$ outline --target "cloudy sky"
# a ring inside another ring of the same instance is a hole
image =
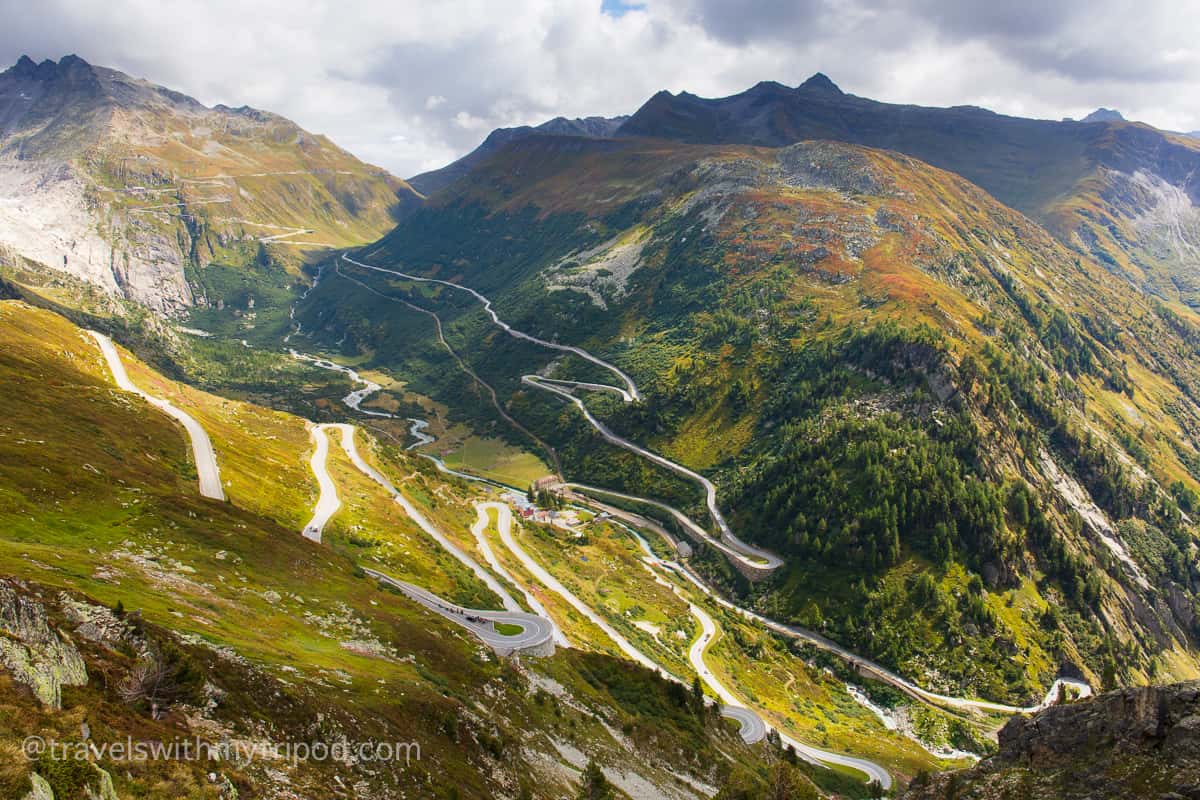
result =
[[[23,52],[39,60],[71,53],[189,93],[208,104],[252,105],[285,114],[313,132],[325,133],[355,154],[405,176],[444,164],[471,149],[494,127],[540,122],[550,117],[629,114],[659,88],[713,96],[731,95],[767,78],[792,85],[821,70],[848,92],[889,101],[936,105],[977,104],[1008,113],[1052,118],[1080,116],[1101,105],[1119,108],[1129,117],[1174,130],[1200,130],[1200,26],[1190,0],[852,0],[644,0],[208,0],[201,2],[170,0],[0,0],[0,60],[11,64]]]

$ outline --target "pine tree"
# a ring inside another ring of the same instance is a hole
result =
[[[704,689],[699,675],[695,675],[692,686],[692,698],[695,712],[699,715],[702,715],[705,707],[704,698]]]
[[[614,796],[612,789],[599,766],[594,760],[590,760],[582,775],[580,791],[577,796],[578,800],[611,800]]]

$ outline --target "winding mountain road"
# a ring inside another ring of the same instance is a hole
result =
[[[553,641],[555,629],[550,619],[538,615],[521,612],[469,609],[452,603],[414,584],[398,580],[374,569],[364,568],[364,572],[379,581],[395,588],[419,604],[470,631],[501,655],[507,655],[519,651],[524,652],[540,648]],[[516,634],[501,633],[495,628],[497,624],[520,627],[521,632]]]
[[[691,612],[701,625],[702,631],[689,650],[689,660],[710,689],[728,706],[753,715],[735,695],[719,681],[704,662],[704,653],[716,635],[717,629],[715,623],[707,613],[694,604],[689,604]],[[799,741],[775,729],[779,733],[781,742],[790,746],[798,755],[811,763],[842,766],[864,773],[871,780],[877,781],[884,790],[891,788],[892,778],[886,769],[872,761],[817,748]],[[761,729],[760,738],[765,737],[768,726],[754,714],[757,724]]]
[[[357,468],[389,492],[394,499],[401,504],[412,519],[453,555],[474,571],[501,599],[505,607],[504,611],[469,609],[450,602],[417,585],[396,579],[377,570],[363,567],[364,572],[379,581],[391,586],[421,605],[470,631],[501,655],[517,652],[539,651],[561,639],[561,634],[548,615],[525,613],[499,583],[472,559],[447,539],[397,491],[388,480],[361,458],[354,443],[354,427],[347,424],[316,424],[312,429],[315,448],[309,463],[321,490],[312,521],[304,529],[303,536],[319,543],[323,527],[341,505],[336,485],[328,471],[328,430],[338,430],[342,433],[341,443],[347,455]],[[497,624],[517,626],[522,630],[517,634],[502,633],[495,628]],[[478,509],[480,515],[486,523],[486,511]]]
[[[311,427],[311,437],[314,442],[314,451],[310,459],[310,467],[318,482],[319,494],[312,518],[302,531],[305,537],[317,543],[321,543],[323,530],[328,521],[341,507],[341,502],[334,482],[327,469],[327,461],[329,449],[329,441],[325,430],[326,426],[318,424]]]
[[[735,535],[725,519],[717,503],[717,489],[712,482],[695,471],[640,446],[614,433],[591,413],[583,402],[564,387],[579,388],[618,393],[626,402],[639,401],[641,396],[633,379],[617,367],[578,347],[558,344],[517,330],[501,319],[493,309],[491,300],[473,289],[443,280],[418,276],[395,270],[369,265],[343,254],[343,260],[358,267],[399,277],[408,280],[443,285],[469,294],[478,300],[497,326],[512,336],[552,349],[574,354],[611,372],[622,380],[624,388],[594,383],[549,379],[534,375],[524,375],[521,379],[523,383],[552,393],[574,404],[606,441],[635,453],[700,485],[705,494],[705,500],[709,513],[721,532],[720,540],[727,545],[722,550],[727,556],[743,562],[752,569],[770,573],[782,566],[784,561],[774,554],[748,544]],[[701,529],[692,522],[688,530]],[[714,539],[705,532],[705,539],[710,542]]]
[[[135,394],[182,424],[189,438],[198,477],[200,494],[204,497],[217,500],[225,500],[225,495],[220,477],[214,448],[206,431],[193,417],[164,399],[148,394],[136,386],[129,377],[121,360],[118,350],[110,338],[96,331],[87,331],[99,346],[115,382],[121,390]]]
[[[685,681],[663,668],[632,644],[598,613],[585,603],[546,570],[521,547],[512,536],[512,512],[508,505],[500,503],[481,503],[477,507],[488,507],[497,510],[497,527],[503,544],[531,575],[549,589],[557,594],[579,613],[603,631],[628,658],[676,683],[686,685]],[[723,703],[719,705],[719,713],[738,722],[740,726],[740,735],[746,743],[751,744],[762,740],[766,732],[765,724],[757,715],[734,698],[732,703],[722,694]],[[693,659],[692,664],[707,671],[701,655],[700,660]]]
[[[840,657],[863,672],[898,688],[916,699],[944,708],[967,709],[1010,714],[1029,713],[1045,708],[1056,696],[1061,685],[1071,686],[1085,696],[1092,691],[1086,683],[1061,677],[1054,682],[1041,704],[1023,707],[950,696],[926,690],[879,665],[858,655],[813,631],[775,621],[732,603],[716,594],[688,570],[684,570],[689,579],[721,604],[783,635],[804,640]],[[716,504],[716,487],[699,474],[616,435],[591,413],[582,401],[563,387],[577,385],[585,388],[603,386],[544,378],[536,375],[524,375],[521,382],[553,393],[574,404],[597,431],[608,441],[638,454],[704,486],[709,512],[721,530],[722,552],[754,568],[773,570],[784,563],[778,556],[747,544],[734,536]],[[614,366],[578,348],[567,348],[523,333],[502,322],[492,308],[491,301],[473,289],[439,279],[427,278],[367,264],[343,255],[345,261],[368,270],[395,275],[407,280],[437,283],[469,293],[481,302],[495,323],[514,336],[561,350],[568,349],[620,376],[627,388],[606,387],[629,400],[641,398],[631,378]],[[712,544],[718,541],[680,511],[658,501],[577,484],[566,484],[587,491],[593,491],[645,503],[667,511],[693,533],[706,532],[705,540]]]
[[[762,719],[744,706],[739,699],[718,680],[708,667],[704,660],[704,653],[716,634],[716,625],[708,614],[693,604],[688,604],[691,612],[701,626],[701,632],[689,649],[689,660],[699,676],[704,682],[730,710],[728,716],[739,720],[743,725],[742,736],[749,741],[751,736],[755,742],[765,738],[768,729]]]
[[[513,328],[499,317],[493,309],[490,299],[471,288],[443,280],[412,275],[397,271],[369,265],[351,258],[343,253],[342,260],[365,269],[392,274],[405,279],[443,285],[456,290],[468,293],[478,300],[497,326],[515,338],[526,340],[544,347],[576,355],[616,375],[624,384],[625,389],[615,389],[628,403],[641,399],[636,385],[628,375],[615,366],[578,347],[556,343],[536,337]],[[609,387],[610,391],[616,387]]]
[[[589,422],[606,441],[623,448],[697,483],[704,489],[708,511],[721,530],[720,542],[725,546],[716,545],[728,556],[758,569],[773,571],[784,565],[782,559],[774,554],[746,543],[733,534],[717,504],[717,490],[714,484],[702,475],[688,468],[638,445],[616,434],[590,412],[582,400],[571,393],[535,375],[526,375],[521,378],[523,383],[548,391],[565,399],[575,405]],[[689,519],[687,527],[708,542],[715,545],[717,540]],[[627,499],[638,499],[626,494]],[[671,509],[676,515],[682,514]],[[660,503],[656,505],[669,508]]]
[[[521,607],[501,583],[469,555],[448,538],[435,526],[384,476],[362,458],[357,449],[354,438],[354,426],[344,423],[326,424],[327,429],[340,429],[342,447],[356,468],[384,489],[417,525],[438,544],[472,572],[500,598],[505,609],[510,612],[523,613]]]
[[[489,504],[497,510],[497,528],[502,543],[532,576],[548,589],[561,597],[564,601],[606,634],[626,656],[637,663],[670,679],[679,680],[643,653],[631,643],[609,623],[589,606],[582,601],[527,553],[512,536],[512,511],[506,504]]]
[[[510,574],[497,559],[486,536],[486,530],[490,525],[489,510],[497,511],[498,529],[504,524],[504,514],[508,513],[507,524],[511,527],[511,511],[507,505],[495,502],[476,502],[475,506],[477,518],[470,528],[480,551],[491,570],[522,591],[528,605],[538,615],[549,621],[553,628],[553,634],[556,644],[566,647],[570,646],[569,642],[538,599]]]
[[[744,559],[750,564],[757,566],[770,565],[775,557],[765,552],[762,560],[750,559],[746,554],[733,549],[724,539],[714,537],[706,530],[681,511],[665,503],[655,500],[574,482],[567,482],[562,485],[572,491],[586,494],[598,494],[648,505],[668,513],[690,532],[692,536],[705,542],[733,560]]]

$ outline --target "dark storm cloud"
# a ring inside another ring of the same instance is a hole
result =
[[[1008,0],[794,0],[790,2],[707,0],[649,0],[617,3],[594,0],[451,0],[432,4],[421,0],[210,0],[203,2],[129,0],[0,0],[0,61],[11,63],[23,52],[42,59],[72,53],[184,91],[207,103],[250,104],[281,113],[403,176],[437,166],[474,147],[493,127],[540,122],[554,115],[628,114],[659,89],[722,97],[769,78],[794,85],[814,72],[824,71],[848,91],[885,100],[937,105],[976,104],[1009,113],[1049,117],[1083,114],[1100,105],[1118,107],[1129,116],[1176,129],[1199,129],[1200,70],[1192,12],[1166,0],[1145,0],[1135,5],[1113,0]]]
[[[1080,81],[1126,80],[1131,81],[1170,81],[1180,75],[1180,50],[1194,49],[1197,29],[1184,5],[1158,0],[1135,4],[1119,0],[841,0],[751,0],[739,4],[719,0],[663,0],[687,20],[695,23],[716,39],[741,46],[760,44],[807,44],[819,36],[893,52],[903,52],[911,42],[927,39],[945,47],[976,41],[1016,64],[1037,72],[1051,72]]]
[[[679,4],[679,10],[713,36],[722,41],[738,45],[760,40],[777,41],[781,40],[804,41],[818,34],[820,28],[830,16],[836,14],[835,3],[825,0],[799,0],[795,2],[781,2],[777,0],[745,0],[741,2],[723,2],[719,0],[686,0]]]

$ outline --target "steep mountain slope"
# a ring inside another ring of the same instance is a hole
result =
[[[770,614],[814,627],[932,688],[1014,700],[1036,698],[1058,670],[1081,671],[1097,684],[1196,674],[1196,544],[1192,521],[1198,459],[1191,433],[1200,429],[1193,327],[964,180],[903,156],[841,144],[807,143],[778,149],[690,145],[650,139],[589,140],[542,136],[514,142],[357,259],[459,282],[492,296],[504,321],[546,339],[584,345],[627,370],[644,390],[640,404],[591,393],[585,400],[616,431],[711,477],[739,536],[779,551],[790,563],[785,573],[745,593]],[[439,312],[450,344],[499,395],[503,408],[555,449],[568,479],[654,497],[705,515],[692,486],[630,454],[604,445],[578,415],[519,380],[533,372],[585,381],[602,379],[591,368],[499,334],[470,298],[434,285],[407,282],[342,263],[296,310],[305,329],[447,401],[463,395],[456,368],[431,359],[423,343],[428,324],[360,287]],[[695,560],[714,578],[738,586],[723,560],[701,546]]]
[[[728,98],[706,99],[688,93],[655,95],[618,130],[620,136],[652,136],[699,143],[738,143],[779,146],[807,139],[836,140],[899,151],[968,178],[1004,203],[1044,223],[1065,245],[1105,263],[1109,268],[1162,298],[1196,305],[1200,238],[1200,148],[1194,140],[1104,115],[1079,122],[1034,120],[1004,116],[976,107],[931,108],[883,103],[845,93],[820,73],[794,89],[768,81]]]
[[[390,228],[400,210],[420,201],[409,186],[378,168],[364,164],[323,137],[311,135],[284,118],[250,108],[207,107],[181,94],[69,56],[37,65],[26,57],[0,75],[0,260],[10,266],[23,266],[23,259],[66,272],[160,311],[173,311],[207,301],[195,293],[188,272],[215,262],[237,265],[276,258],[295,267],[305,252],[366,242]]]
[[[1111,799],[1126,798],[1193,798],[1200,795],[1200,685],[1194,682],[1169,686],[1123,690],[1078,703],[1050,708],[1029,719],[1015,718],[1000,733],[1000,752],[967,771],[917,779],[902,797],[906,800],[1021,800],[1032,797]]]
[[[61,318],[12,300],[0,305],[0,680],[0,795],[17,798],[47,784],[55,797],[102,796],[237,798],[358,796],[460,798],[555,798],[573,794],[589,758],[626,792],[684,799],[710,795],[729,780],[759,797],[774,769],[817,794],[805,778],[721,724],[683,690],[640,668],[595,652],[561,651],[551,657],[501,661],[459,626],[368,580],[357,563],[408,570],[415,580],[430,576],[427,549],[405,521],[356,508],[363,484],[341,484],[351,517],[333,526],[330,542],[319,546],[299,535],[317,487],[308,469],[308,427],[301,419],[175,387],[123,353],[135,382],[164,394],[210,429],[230,502],[200,499],[182,431],[165,415],[112,384],[94,340]],[[412,494],[423,511],[441,524],[458,524],[470,507],[471,490],[400,454],[363,440],[363,455]],[[129,737],[134,742],[206,742],[225,758],[167,756],[138,761],[106,748]],[[67,749],[85,740],[100,751],[91,763],[21,749],[32,733]],[[393,755],[374,757],[317,756],[314,746],[387,744]],[[460,575],[460,591],[471,591],[472,577]]]
[[[564,117],[557,117],[539,125],[496,129],[473,151],[445,167],[419,174],[409,179],[409,184],[423,194],[429,195],[445,188],[466,175],[489,156],[510,142],[536,134],[605,138],[613,136],[628,117],[620,116],[612,118],[594,117],[569,119]]]

